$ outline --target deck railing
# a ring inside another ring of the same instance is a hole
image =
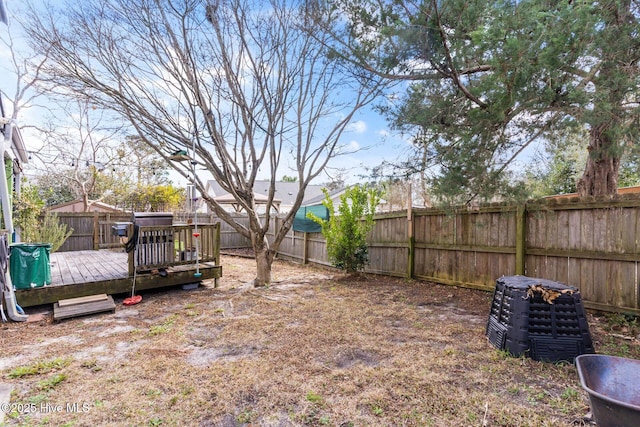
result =
[[[197,231],[193,224],[165,226],[139,226],[136,250],[129,253],[129,271],[132,275],[135,268],[138,272],[170,267],[179,265],[192,264],[196,262],[213,262],[218,266],[220,257],[220,223],[214,224],[198,224]],[[133,236],[133,225],[128,235]]]

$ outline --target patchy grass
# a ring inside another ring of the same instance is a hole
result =
[[[20,366],[13,369],[8,373],[8,378],[20,378],[28,376],[39,375],[48,373],[54,370],[59,370],[66,367],[72,362],[70,358],[57,357],[50,360],[40,360],[25,366]]]
[[[49,378],[43,380],[37,381],[36,388],[43,391],[48,391],[53,389],[65,380],[66,380],[67,376],[61,373],[58,373]]]
[[[154,325],[149,328],[149,334],[152,336],[166,333],[170,331],[174,325],[178,315],[172,314],[159,325]],[[191,316],[193,311],[191,310],[186,311],[186,315]]]
[[[224,275],[219,290],[208,286],[194,291],[173,290],[146,294],[143,303],[132,307],[118,306],[116,313],[73,319],[57,323],[0,325],[2,380],[14,386],[11,404],[36,407],[37,411],[15,411],[6,420],[7,425],[202,426],[566,426],[581,425],[589,409],[586,393],[581,389],[575,367],[569,363],[551,364],[513,357],[492,347],[484,336],[492,295],[485,292],[377,276],[365,276],[353,279],[332,271],[275,262],[273,284],[268,288],[246,289],[256,269],[252,260],[223,257]],[[588,315],[596,351],[640,357],[635,318]],[[64,408],[60,411],[39,410],[47,407]]]

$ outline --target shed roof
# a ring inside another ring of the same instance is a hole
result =
[[[62,203],[48,207],[47,209],[52,212],[82,212],[84,208],[83,200],[78,199],[71,201]],[[92,212],[96,211],[100,212],[127,213],[127,211],[112,205],[97,201],[93,201],[90,206],[90,211]]]

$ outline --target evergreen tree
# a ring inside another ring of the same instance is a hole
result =
[[[418,2],[333,0],[330,7],[317,6],[319,11],[347,14],[344,25],[325,29],[333,34],[336,54],[362,68],[375,71],[389,78],[411,82],[397,103],[383,107],[396,128],[414,135],[414,144],[425,156],[418,155],[410,166],[419,170],[432,168],[434,193],[462,202],[477,196],[488,198],[509,183],[504,179],[509,167],[525,148],[569,126],[578,126],[589,131],[583,145],[589,152],[577,189],[582,194],[599,195],[616,193],[620,160],[626,148],[638,142],[638,89],[640,82],[639,3],[634,0],[604,0],[600,2],[531,0],[429,0]]]

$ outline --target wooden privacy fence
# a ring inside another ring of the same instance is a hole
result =
[[[249,238],[244,237],[228,224],[221,220],[216,215],[209,213],[198,213],[197,218],[198,223],[220,223],[220,247],[224,249],[241,248],[251,247],[251,242]],[[186,223],[190,221],[193,223],[195,218],[193,213],[188,213],[183,212],[174,214],[174,223]],[[248,228],[249,224],[248,217],[245,215],[234,213],[230,215],[238,222],[244,225]]]
[[[640,197],[629,195],[603,200],[588,198],[547,199],[518,206],[496,204],[471,210],[465,209],[452,210],[424,209],[379,215],[368,237],[370,262],[365,271],[380,274],[421,279],[446,284],[476,288],[490,291],[494,289],[496,279],[502,276],[518,274],[561,282],[579,288],[586,306],[605,311],[614,311],[640,315]],[[304,233],[291,231],[279,249],[279,255],[302,263],[328,264],[325,240],[320,233]]]
[[[376,216],[375,226],[368,236],[370,262],[366,272],[402,277],[409,277],[441,283],[490,290],[494,289],[496,279],[503,275],[521,274],[565,283],[579,288],[586,306],[602,310],[640,314],[640,196],[626,195],[604,200],[573,198],[553,198],[524,204],[519,206],[495,204],[475,209],[454,209],[450,210],[424,209],[386,214]],[[113,214],[92,214],[59,214],[59,218],[73,218],[74,234],[65,245],[81,250],[113,244],[110,229],[112,223],[123,219]],[[329,264],[325,241],[321,233],[306,233],[290,231],[278,250],[278,255],[303,263]],[[251,247],[250,242],[228,225],[220,222],[219,249]],[[198,214],[198,223],[211,223],[219,221],[215,216]],[[174,223],[187,222],[191,214],[175,214]],[[185,239],[173,237],[187,248],[193,245]],[[237,220],[248,222],[246,216],[238,215]],[[190,257],[189,252],[181,249],[183,257]],[[98,232],[92,233],[91,224]]]

